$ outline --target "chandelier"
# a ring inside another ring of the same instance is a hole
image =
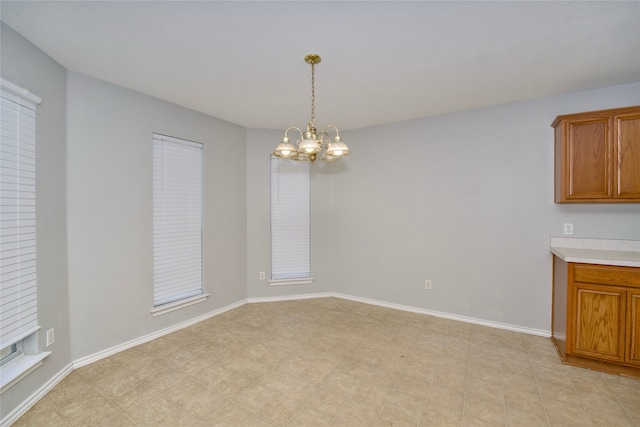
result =
[[[342,140],[336,127],[332,125],[327,126],[318,134],[315,127],[315,65],[321,61],[321,57],[317,54],[312,53],[305,56],[305,62],[311,65],[311,118],[306,127],[306,131],[303,132],[300,128],[294,126],[286,129],[284,136],[282,140],[273,153],[276,157],[285,158],[302,161],[315,161],[319,153],[322,153],[320,158],[325,161],[335,161],[346,155],[350,154],[350,150]],[[297,130],[300,136],[295,145],[291,143],[287,133],[291,130]],[[331,131],[335,132],[335,137],[331,138]]]

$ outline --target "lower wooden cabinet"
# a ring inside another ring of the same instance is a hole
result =
[[[554,342],[562,359],[566,363],[640,378],[640,268],[571,263],[567,263],[554,256],[554,284],[552,332]]]
[[[574,306],[572,312],[573,329],[572,340],[573,354],[610,361],[624,362],[625,356],[626,293],[627,289],[602,285],[594,285],[578,283],[574,283]]]
[[[631,364],[638,366],[640,366],[640,289],[638,290],[630,291],[628,294],[628,302],[627,306],[629,307],[628,318],[628,326],[629,336],[626,360]]]

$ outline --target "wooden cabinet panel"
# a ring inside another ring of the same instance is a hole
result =
[[[563,203],[640,202],[640,106],[622,108],[581,113],[558,116],[552,124],[555,130],[555,202]]]
[[[568,171],[568,178],[565,182],[568,198],[579,199],[607,198],[611,196],[610,173],[610,137],[610,121],[607,117],[595,119],[568,123],[567,129],[568,137],[567,153]]]
[[[613,196],[617,198],[636,198],[640,199],[640,112],[629,114],[614,116],[614,155],[617,159],[617,167],[614,171],[614,180],[615,186]]]
[[[624,362],[625,355],[624,346],[625,333],[620,333],[626,329],[626,289],[603,285],[576,284],[574,297],[575,305],[575,319],[573,353],[579,355],[611,361]]]
[[[628,345],[626,359],[628,363],[640,366],[640,292],[630,291],[628,295],[628,316],[629,322],[627,326],[627,334],[628,336],[627,341]]]

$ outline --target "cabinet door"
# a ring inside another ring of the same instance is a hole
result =
[[[640,112],[614,116],[614,150],[613,169],[614,189],[613,198],[635,198],[640,199]]]
[[[572,120],[567,123],[566,132],[566,138],[567,144],[565,150],[568,170],[565,170],[565,182],[567,199],[599,199],[611,197],[611,141],[611,119],[606,117],[581,120]]]
[[[628,296],[628,316],[629,322],[627,326],[627,356],[626,361],[628,363],[640,366],[640,290],[635,290],[633,291],[629,291]]]
[[[625,355],[626,301],[627,289],[613,286],[581,283],[574,283],[574,297],[573,320],[574,324],[573,339],[573,354],[610,361],[624,362]]]

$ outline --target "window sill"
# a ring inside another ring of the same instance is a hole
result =
[[[270,279],[268,283],[273,286],[288,285],[300,285],[309,284],[313,283],[313,278],[309,277],[309,278],[284,279],[271,280]]]
[[[0,394],[2,394],[43,364],[43,360],[52,352],[43,352],[36,355],[24,355],[12,361],[7,363],[1,368],[0,389]]]
[[[151,309],[151,313],[154,317],[168,313],[185,307],[205,301],[209,296],[209,294],[202,294],[193,297],[171,303],[165,304]]]

